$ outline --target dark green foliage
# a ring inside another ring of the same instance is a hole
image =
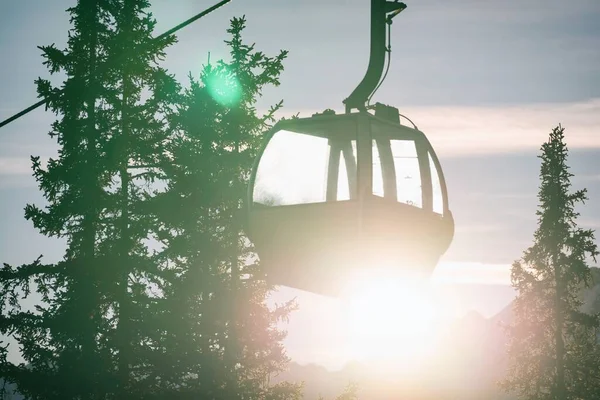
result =
[[[158,43],[151,39],[155,22],[146,11],[150,4],[144,0],[81,0],[70,10],[73,28],[65,51],[51,46],[41,48],[50,72],[65,72],[66,78],[60,89],[43,79],[37,81],[39,95],[48,98],[51,111],[58,115],[50,135],[59,142],[59,156],[44,166],[38,157],[32,157],[34,174],[48,203],[43,207],[28,204],[24,214],[45,235],[67,238],[67,248],[63,260],[53,265],[43,265],[42,258],[17,268],[6,265],[0,270],[0,286],[3,304],[0,320],[0,333],[15,338],[25,362],[16,365],[6,360],[5,352],[0,353],[0,373],[29,399],[198,399],[299,399],[301,386],[292,384],[269,385],[270,376],[283,368],[287,361],[281,342],[285,334],[275,327],[293,308],[292,302],[270,310],[264,302],[271,288],[266,285],[247,239],[243,236],[246,183],[262,135],[281,103],[262,116],[253,107],[264,86],[277,85],[286,51],[272,58],[241,42],[245,19],[232,19],[230,31],[231,62],[206,67],[184,92],[158,63],[173,38]],[[20,301],[32,292],[43,298],[35,310],[21,310]]]
[[[2,334],[12,334],[19,344],[26,363],[19,365],[4,364],[6,379],[17,384],[20,392],[28,397],[36,399],[71,398],[96,398],[99,383],[110,384],[109,355],[96,342],[96,334],[106,328],[100,316],[100,297],[98,277],[105,262],[97,248],[102,211],[108,200],[103,189],[115,168],[102,158],[105,142],[100,133],[100,127],[108,122],[100,114],[99,100],[111,95],[97,74],[98,66],[105,61],[112,32],[106,22],[111,17],[107,5],[89,1],[81,1],[70,11],[74,28],[71,32],[67,50],[63,51],[53,46],[41,47],[50,72],[65,72],[68,76],[61,89],[52,87],[49,81],[41,79],[37,81],[39,95],[49,99],[49,108],[60,117],[52,126],[51,137],[56,138],[60,147],[59,158],[49,160],[47,168],[43,168],[38,157],[32,157],[34,175],[48,203],[44,210],[31,204],[26,207],[25,215],[43,234],[67,238],[68,246],[64,259],[56,265],[42,265],[40,259],[30,265],[14,268],[5,265],[2,271],[2,296],[4,300]],[[20,309],[18,295],[30,293],[30,283],[35,283],[44,303],[33,311]]]
[[[600,398],[600,349],[598,345],[598,315],[587,314],[581,311],[582,301],[579,296],[581,288],[589,286],[591,274],[588,262],[599,254],[592,231],[578,228],[575,206],[587,199],[585,190],[571,191],[570,174],[566,161],[568,152],[564,139],[564,129],[560,126],[552,131],[548,140],[542,147],[541,183],[539,191],[538,227],[534,235],[534,243],[512,267],[512,283],[519,293],[514,303],[515,323],[510,328],[509,356],[511,360],[508,379],[502,384],[506,389],[516,393],[523,399],[552,400]]]
[[[153,169],[169,132],[163,119],[179,95],[178,84],[155,63],[163,54],[163,48],[174,41],[150,42],[155,22],[145,12],[149,2],[138,0],[110,1],[81,0],[70,10],[73,25],[66,50],[60,50],[53,46],[41,47],[49,71],[66,73],[66,78],[60,90],[41,78],[37,81],[39,95],[48,98],[50,108],[58,117],[50,134],[59,143],[59,156],[43,167],[38,157],[32,157],[34,174],[47,201],[45,208],[29,204],[24,213],[44,235],[66,237],[68,246],[63,260],[55,265],[42,265],[41,261],[17,268],[5,266],[2,271],[2,294],[4,301],[2,333],[13,335],[19,344],[25,363],[20,365],[4,364],[6,378],[17,384],[20,392],[32,399],[59,399],[130,398],[134,388],[130,381],[143,373],[151,347],[147,339],[154,333],[145,326],[148,305],[152,300],[144,289],[150,283],[156,268],[145,243],[153,221],[145,216],[144,206],[148,191],[143,188],[159,175]],[[20,310],[18,295],[28,294],[31,281],[44,302],[33,312]],[[134,48],[149,50],[134,53]]]
[[[164,345],[172,359],[176,361],[161,387],[164,393],[192,398],[241,399],[298,399],[298,386],[288,384],[270,388],[268,382],[270,375],[280,370],[288,362],[280,342],[285,334],[275,329],[275,323],[288,314],[293,304],[286,304],[272,311],[264,303],[269,289],[264,282],[248,241],[243,235],[244,221],[244,204],[250,170],[263,132],[281,103],[272,108],[266,115],[258,115],[254,105],[264,85],[277,85],[286,51],[272,58],[243,43],[241,35],[245,25],[245,19],[234,18],[228,31],[231,61],[205,66],[198,81],[192,77],[183,104],[173,122],[179,132],[169,144],[164,163],[166,174],[169,178],[166,191],[154,199],[154,213],[162,225],[156,239],[164,246],[159,256],[171,276],[163,288],[165,295],[164,315],[161,321],[165,330]]]
[[[358,400],[359,398],[357,393],[359,388],[358,386],[359,385],[354,382],[350,382],[346,387],[343,392],[334,399],[335,400]],[[326,400],[321,395],[318,400]]]

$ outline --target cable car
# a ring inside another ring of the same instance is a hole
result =
[[[401,123],[398,109],[378,103],[373,108],[366,105],[380,81],[386,51],[385,24],[406,7],[403,3],[382,0],[371,0],[371,57],[366,75],[351,95],[345,100],[346,112],[338,115],[331,110],[305,118],[295,118],[279,121],[269,132],[251,174],[248,196],[248,219],[247,233],[254,246],[270,282],[328,296],[339,296],[353,271],[382,267],[391,267],[419,276],[428,276],[451,243],[454,233],[454,222],[448,203],[448,194],[441,165],[427,137],[409,120],[410,126]]]

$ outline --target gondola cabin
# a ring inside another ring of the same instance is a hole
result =
[[[249,194],[248,234],[271,282],[316,293],[335,296],[339,295],[351,271],[385,266],[423,275],[431,272],[452,241],[455,226],[448,205],[448,196],[440,163],[426,136],[418,129],[400,124],[398,110],[378,104],[374,115],[369,112],[362,112],[291,119],[278,122],[270,132],[252,173]]]
[[[269,280],[273,283],[331,296],[339,296],[355,272],[392,268],[411,277],[428,277],[444,252],[448,249],[454,235],[454,221],[448,206],[448,194],[440,163],[428,139],[415,125],[409,126],[401,124],[399,111],[395,108],[378,103],[373,107],[369,106],[370,100],[385,78],[382,74],[387,53],[392,52],[385,34],[395,17],[407,7],[403,2],[384,0],[371,0],[371,47],[369,64],[364,78],[344,102],[346,111],[339,115],[329,112],[307,118],[296,118],[278,122],[269,133],[252,172],[249,187],[247,233],[253,243]]]

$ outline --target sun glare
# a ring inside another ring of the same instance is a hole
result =
[[[347,338],[352,358],[375,365],[391,372],[407,368],[413,368],[431,356],[435,351],[444,309],[435,299],[429,282],[410,277],[387,273],[383,270],[371,271],[355,277],[349,284],[343,296],[344,321]]]

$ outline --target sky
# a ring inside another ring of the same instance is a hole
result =
[[[538,150],[552,128],[562,122],[571,151],[569,160],[575,188],[587,187],[590,201],[581,209],[580,225],[600,229],[600,23],[600,3],[596,0],[506,0],[501,2],[484,0],[412,0],[392,25],[390,74],[373,99],[396,106],[426,133],[436,150],[445,173],[456,224],[455,240],[432,276],[445,297],[457,299],[458,314],[474,309],[488,317],[504,308],[514,295],[510,286],[510,264],[529,246],[535,229],[539,163]],[[283,48],[289,51],[280,87],[267,89],[258,106],[263,109],[283,98],[285,113],[306,116],[329,107],[342,111],[342,100],[350,94],[365,72],[369,49],[369,0],[292,1],[234,0],[229,4],[180,32],[178,43],[168,50],[164,65],[184,82],[189,72],[196,76],[208,59],[227,58],[226,31],[231,17],[245,15],[247,19],[246,39],[271,56]],[[24,204],[42,201],[29,170],[29,155],[51,156],[57,150],[46,134],[54,117],[40,108],[0,130],[0,261],[17,264],[30,261],[41,253],[50,259],[60,258],[63,244],[40,236],[23,217]],[[71,0],[0,1],[0,120],[36,102],[34,79],[47,76],[37,46],[55,43],[61,48],[67,39],[68,19],[65,9],[75,3]],[[333,367],[345,361],[334,350],[339,338],[331,315],[339,304],[334,300],[284,288],[273,294],[273,301],[282,301],[296,296],[301,306],[289,322],[286,343],[290,357],[300,362],[316,362]],[[158,20],[157,35],[213,4],[210,0],[153,0],[152,12]],[[306,326],[320,326],[319,333],[309,337]]]

